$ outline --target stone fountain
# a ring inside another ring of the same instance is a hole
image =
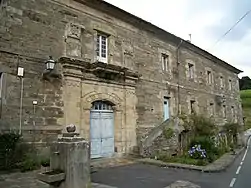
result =
[[[57,141],[51,145],[50,167],[50,171],[38,174],[38,179],[50,185],[51,188],[91,188],[90,171],[89,144],[84,138],[80,137],[78,133],[75,133],[76,129],[75,125],[70,125],[66,127],[67,133],[64,133],[62,137],[59,137]]]

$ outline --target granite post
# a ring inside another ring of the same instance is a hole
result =
[[[51,150],[51,158],[50,165],[52,170],[62,170],[65,174],[65,180],[60,183],[59,188],[87,188],[91,187],[90,172],[90,165],[89,144],[84,138],[80,137],[77,133],[71,132],[69,132],[67,128],[68,133],[63,134],[63,137],[59,138],[57,142],[52,145]]]

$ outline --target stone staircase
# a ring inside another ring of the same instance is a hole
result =
[[[179,134],[181,132],[184,130],[183,126],[179,126],[181,125],[181,120],[178,118],[171,118],[161,123],[153,128],[152,129],[147,135],[140,143],[139,150],[140,156],[147,157],[145,156],[149,156],[149,152],[151,153],[151,151],[149,151],[149,149],[154,143],[156,140],[157,139],[163,135],[163,130],[165,130],[165,128],[171,128],[174,132]],[[160,145],[159,147],[161,147]]]

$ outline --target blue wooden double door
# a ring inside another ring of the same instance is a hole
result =
[[[98,101],[93,104],[93,105],[90,116],[90,131],[91,153],[91,158],[111,157],[114,153],[114,114],[112,109],[112,105],[104,101]]]

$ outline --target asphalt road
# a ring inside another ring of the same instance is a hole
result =
[[[251,188],[251,147],[249,143],[248,146],[248,147],[243,155],[241,160],[239,161],[239,165],[237,168],[231,181],[229,187],[240,188]]]
[[[233,165],[224,172],[218,173],[205,173],[193,171],[178,169],[174,169],[162,168],[154,166],[139,164],[134,164],[126,166],[102,169],[92,175],[92,181],[120,188],[163,188],[169,185],[178,180],[190,181],[195,184],[199,185],[203,188],[227,188],[231,187],[238,188],[251,188],[251,150],[250,145],[248,150],[243,152],[235,161]]]

